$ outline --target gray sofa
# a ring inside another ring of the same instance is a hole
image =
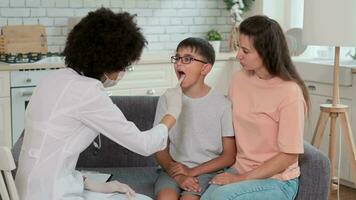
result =
[[[93,145],[89,146],[80,156],[77,166],[77,168],[84,168],[113,174],[112,180],[117,180],[129,184],[136,192],[148,195],[154,198],[153,191],[153,185],[158,175],[158,171],[157,164],[153,156],[144,157],[130,151],[102,136],[102,147],[98,152]],[[300,156],[299,160],[301,168],[300,185],[297,197],[298,200],[326,200],[328,195],[329,183],[330,170],[329,161],[327,157],[319,151],[307,143],[304,143],[305,151],[304,155]],[[151,128],[153,123],[158,97],[142,96],[113,96],[112,100],[122,111],[128,120],[132,121],[137,125],[140,130],[146,130]],[[16,144],[14,149],[18,151],[20,144]],[[14,153],[15,158],[17,153]]]

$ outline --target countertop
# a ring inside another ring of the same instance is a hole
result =
[[[324,59],[308,58],[298,57],[294,57],[292,58],[293,62],[313,64],[329,67],[334,65],[334,60],[332,59]],[[352,73],[356,73],[356,60],[341,60],[339,64],[340,68],[351,68]]]
[[[12,71],[23,70],[38,69],[57,68],[61,68],[65,67],[63,59],[58,59],[58,56],[56,61],[50,64],[43,63],[43,60],[40,61],[35,63],[11,64],[2,62],[0,62],[0,71]],[[146,64],[161,63],[165,63],[170,62],[170,57],[173,55],[168,52],[163,52],[161,53],[147,53],[142,55],[140,60],[136,63],[139,64]],[[225,53],[220,53],[216,54],[216,60],[235,60],[236,53],[230,52],[223,52]],[[57,58],[51,57],[47,58],[50,59],[52,58],[55,59]]]
[[[49,65],[44,63],[38,62],[36,64],[32,63],[28,64],[12,64],[0,62],[0,71],[10,71],[23,70],[36,69],[57,68],[61,68],[65,67],[63,60],[56,62]],[[162,63],[168,63],[172,54],[168,52],[161,52],[159,53],[143,53],[143,54],[137,64],[145,64]],[[295,62],[300,62],[313,63],[328,66],[333,66],[333,60],[329,59],[314,59],[297,57],[293,57],[292,60]],[[224,52],[216,54],[216,60],[236,60],[236,53],[232,52]],[[345,68],[351,68],[352,73],[356,73],[356,61],[340,61],[340,67]]]

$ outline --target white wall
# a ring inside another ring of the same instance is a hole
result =
[[[285,29],[285,1],[283,0],[263,0],[263,14],[271,18],[276,20],[280,24],[283,29]]]
[[[49,51],[54,52],[62,51],[65,43],[67,32],[67,18],[73,16],[85,16],[88,12],[96,9],[102,6],[110,8],[115,11],[126,11],[137,15],[137,23],[142,28],[148,42],[148,49],[144,50],[152,52],[166,50],[173,50],[180,40],[190,36],[203,37],[209,29],[214,28],[220,31],[224,39],[222,46],[222,50],[227,50],[227,44],[226,39],[231,29],[231,22],[229,17],[229,13],[225,8],[225,3],[221,0],[0,0],[0,26],[10,25],[31,24],[43,24],[46,28],[48,39]]]
[[[284,31],[287,31],[288,29],[297,27],[302,28],[303,22],[303,18],[298,16],[303,16],[303,4],[304,0],[262,0],[263,4],[263,14],[269,16],[269,17],[278,21]]]

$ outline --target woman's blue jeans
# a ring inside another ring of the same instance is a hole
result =
[[[298,190],[299,180],[298,178],[286,181],[275,179],[270,178],[268,179],[250,180],[219,186],[221,185],[210,185],[201,198],[201,200],[293,200],[296,196]]]

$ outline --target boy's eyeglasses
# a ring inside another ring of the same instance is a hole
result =
[[[177,64],[179,61],[180,59],[182,63],[185,64],[189,64],[193,61],[197,61],[202,63],[207,64],[207,62],[197,59],[194,58],[189,56],[182,56],[184,57],[176,56],[172,56],[171,59],[171,63]]]

